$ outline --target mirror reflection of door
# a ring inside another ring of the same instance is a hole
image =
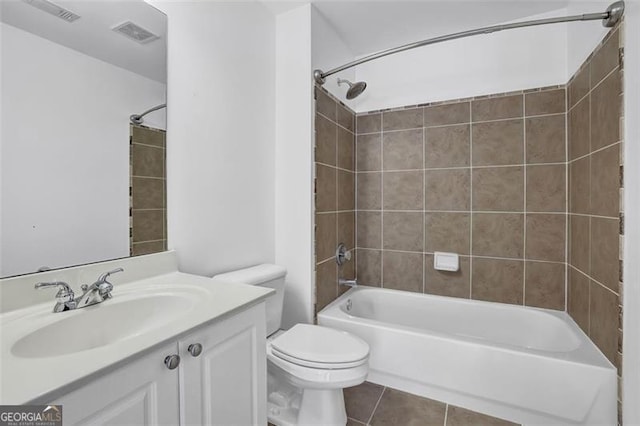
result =
[[[164,191],[166,108],[145,115],[142,127],[132,127],[129,117],[166,102],[166,16],[142,0],[93,2],[68,0],[52,0],[54,6],[70,13],[54,14],[37,6],[44,2],[0,1],[0,49],[1,61],[0,122],[0,277],[31,273],[43,268],[57,268],[164,250],[166,246],[164,193],[157,193],[161,184]]]

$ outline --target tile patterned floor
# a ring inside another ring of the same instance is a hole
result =
[[[360,386],[344,389],[345,404],[348,418],[347,426],[520,426],[514,423],[444,403],[368,382],[364,382]],[[275,426],[269,422],[268,426]]]
[[[432,426],[515,426],[516,424],[451,405],[378,385],[366,382],[358,386],[349,388],[344,391],[347,414],[349,418],[346,426]]]

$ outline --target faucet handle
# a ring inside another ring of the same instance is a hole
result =
[[[113,285],[107,281],[102,282],[104,283],[99,284],[97,288],[99,293],[101,297],[106,298],[111,298],[111,294],[110,294],[113,289]]]
[[[75,296],[73,291],[69,285],[65,282],[61,281],[55,281],[53,282],[42,282],[35,284],[34,288],[39,289],[51,287],[55,286],[59,288],[58,292],[56,294],[56,300],[60,303],[65,303],[72,302]]]
[[[59,287],[60,291],[70,292],[73,293],[72,289],[70,287],[66,282],[60,281],[55,281],[51,282],[40,282],[35,284],[34,288],[37,289],[46,288],[50,287],[55,286]]]
[[[104,283],[110,275],[124,271],[124,269],[120,267],[104,273],[98,277],[97,283]]]

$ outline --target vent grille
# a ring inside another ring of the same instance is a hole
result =
[[[38,9],[55,16],[65,21],[70,23],[75,21],[80,18],[80,16],[51,2],[47,0],[22,0],[26,3]]]
[[[113,28],[113,32],[114,31],[130,39],[142,44],[148,43],[159,38],[160,37],[132,22],[128,21]]]

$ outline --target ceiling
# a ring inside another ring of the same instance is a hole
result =
[[[357,57],[377,51],[437,36],[521,19],[531,16],[565,8],[568,4],[568,0],[552,0],[464,1],[366,1],[366,7],[363,1],[329,1],[317,0],[312,2],[317,9],[334,27],[337,33]]]
[[[20,0],[0,0],[0,21],[85,54],[160,82],[166,83],[166,46],[167,24],[166,15],[141,0],[51,0],[56,4],[82,17],[70,23],[40,10]],[[161,37],[146,44],[140,44],[111,30],[112,28],[127,21],[131,21]]]
[[[533,19],[535,15],[560,16],[604,11],[609,3],[605,0],[260,0],[275,16],[305,4],[311,4],[334,27],[335,31],[351,51],[354,57],[358,57],[382,50],[446,34],[514,21]]]

